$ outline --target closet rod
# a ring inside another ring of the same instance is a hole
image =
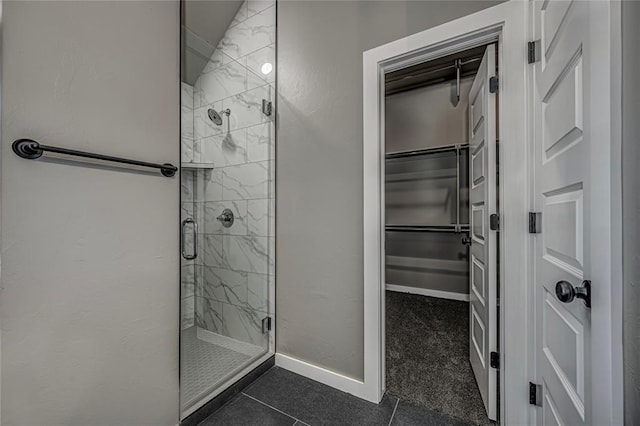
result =
[[[419,149],[415,150],[400,151],[387,153],[385,155],[385,159],[403,158],[421,155],[444,152],[451,151],[457,151],[461,149],[466,149],[470,146],[467,144],[458,144],[454,145],[442,146],[436,147]]]
[[[391,78],[385,81],[385,84],[391,83],[409,78],[413,78],[425,75],[457,68],[466,65],[470,63],[481,61],[482,58],[473,58],[468,60],[464,60],[456,59],[452,64],[428,69],[411,74],[405,75],[400,76],[396,78]]]
[[[455,232],[453,233],[468,232],[470,226],[466,225],[455,226],[457,225],[435,226],[409,225],[385,225],[385,231],[413,232]]]

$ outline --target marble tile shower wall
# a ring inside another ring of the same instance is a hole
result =
[[[195,322],[199,327],[242,341],[262,346],[266,343],[260,322],[268,313],[268,292],[274,283],[274,219],[273,156],[275,136],[273,117],[262,113],[262,100],[272,101],[275,97],[275,1],[249,1],[244,3],[193,88],[193,149],[185,156],[195,163],[213,164],[213,169],[196,171],[194,206],[199,225],[200,256],[196,259]],[[227,229],[216,219],[225,208],[231,209],[236,217],[233,226]],[[223,123],[218,127],[207,117],[209,107],[219,112],[229,108],[230,116],[222,115]]]
[[[181,328],[185,329],[194,325],[195,315],[195,262],[187,260],[181,257]],[[181,85],[181,137],[182,157],[181,161],[186,162],[192,161],[192,157],[188,157],[193,151],[193,87],[183,82]],[[193,172],[188,170],[182,170],[182,192],[181,221],[189,217],[194,218],[193,179]],[[193,244],[192,240],[184,242]]]

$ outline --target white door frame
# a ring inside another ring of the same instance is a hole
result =
[[[498,133],[500,138],[499,191],[501,223],[500,242],[500,331],[500,417],[503,424],[529,424],[531,412],[527,395],[530,376],[531,333],[528,326],[532,313],[529,290],[529,237],[527,233],[527,214],[530,203],[528,180],[530,161],[528,138],[528,107],[530,70],[527,65],[526,46],[528,31],[527,2],[513,0],[367,51],[363,53],[363,90],[364,266],[364,379],[358,393],[363,398],[377,402],[381,400],[385,389],[385,354],[384,293],[385,289],[384,206],[384,73],[492,41],[498,41],[500,89],[498,93],[499,117]]]

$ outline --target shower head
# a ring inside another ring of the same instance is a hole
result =
[[[231,112],[228,108],[224,110],[219,113],[213,109],[211,108],[209,109],[208,110],[208,115],[211,120],[218,126],[222,125],[222,119],[221,114],[223,114],[229,116]]]

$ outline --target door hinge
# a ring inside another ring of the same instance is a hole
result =
[[[266,99],[262,99],[262,113],[266,116],[271,116],[272,114],[273,105],[272,102]]]
[[[542,407],[542,386],[531,382],[529,382],[529,404]]]
[[[266,317],[262,319],[262,333],[264,334],[271,330],[272,325],[272,321],[271,317]]]
[[[498,91],[499,87],[499,78],[498,76],[494,76],[489,79],[489,89],[490,93],[495,93]]]
[[[528,231],[532,234],[536,234],[541,233],[541,227],[542,223],[541,218],[541,212],[529,212]]]
[[[492,368],[499,369],[500,367],[500,359],[499,352],[491,352],[490,355],[490,365]]]
[[[527,48],[528,64],[532,64],[538,61],[540,58],[539,51],[540,53],[540,40],[534,40],[536,41],[532,41],[528,42]]]
[[[493,230],[499,230],[500,228],[500,216],[497,214],[491,214],[489,218],[490,229]]]

